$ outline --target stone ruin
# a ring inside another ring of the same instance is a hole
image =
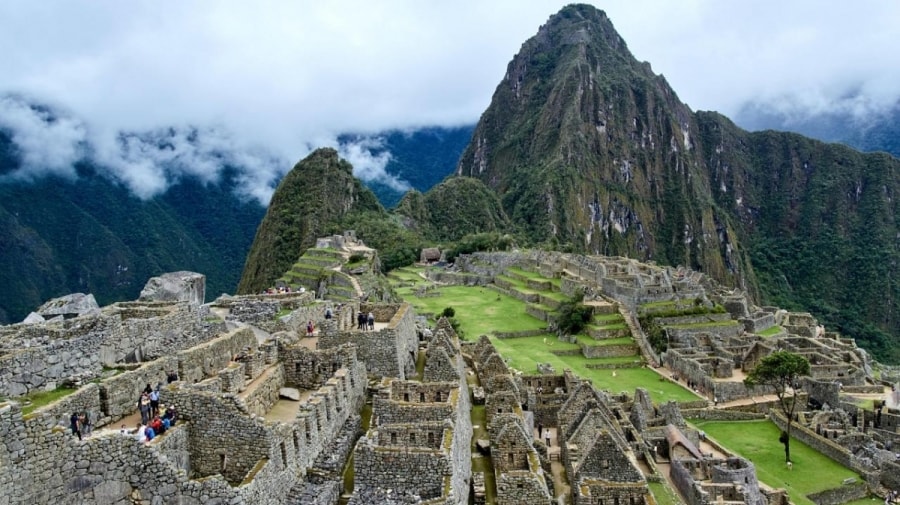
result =
[[[530,375],[511,370],[487,338],[462,344],[446,319],[426,330],[408,304],[320,300],[312,292],[222,297],[206,305],[202,275],[179,272],[149,281],[139,300],[94,308],[86,296],[58,300],[29,322],[0,328],[0,502],[7,504],[53,503],[74,498],[84,503],[275,504],[446,504],[483,503],[488,484],[496,488],[496,504],[555,503],[564,495],[576,504],[651,504],[648,481],[662,478],[656,462],[669,462],[672,481],[687,503],[787,503],[783,491],[760,488],[751,462],[703,452],[701,436],[685,424],[680,409],[727,419],[770,417],[777,425],[786,422],[764,402],[753,410],[710,409],[712,402],[652,405],[646,391],[638,389],[632,397],[598,391],[566,370],[559,374],[547,366]],[[810,315],[754,306],[739,292],[718,289],[700,274],[684,269],[641,264],[632,260],[533,251],[525,253],[482,253],[461,257],[455,268],[460,282],[482,286],[511,265],[559,278],[562,292],[584,291],[592,302],[621,309],[647,363],[659,363],[718,403],[753,396],[739,378],[772,351],[786,348],[809,358],[813,372],[799,387],[812,406],[798,415],[794,436],[862,474],[862,481],[815,497],[816,502],[835,503],[900,486],[896,451],[900,444],[900,414],[896,402],[865,409],[849,400],[848,394],[871,394],[884,388],[872,380],[867,356],[851,340],[823,330]],[[134,414],[137,394],[146,384],[160,384],[162,403],[178,406],[182,422],[145,445],[117,428]],[[663,319],[670,348],[658,356],[647,344],[634,314],[644,305],[660,302],[684,306],[721,304],[727,311],[698,318]],[[68,417],[72,411],[97,413],[97,432],[80,442],[68,432]],[[78,388],[47,406],[28,405],[32,394],[62,387]],[[376,315],[375,331],[355,330],[355,317],[360,311]],[[472,425],[472,399],[484,405],[484,427]],[[472,470],[472,456],[490,458],[489,474]],[[342,484],[352,454],[353,492]],[[537,427],[550,429],[553,441],[548,447]],[[469,452],[474,429],[486,434]],[[307,321],[315,322],[315,336],[303,337]],[[173,371],[179,380],[162,385]],[[779,334],[759,335],[777,325]]]
[[[420,333],[409,305],[336,303],[313,299],[310,293],[223,297],[208,305],[197,304],[203,299],[202,276],[180,272],[149,281],[139,301],[115,304],[68,319],[0,328],[3,400],[0,404],[0,495],[7,504],[57,503],[66,500],[102,504],[162,503],[335,504],[343,492],[343,474],[351,454],[355,454],[357,494],[348,498],[353,503],[377,503],[381,492],[388,503],[400,496],[415,497],[414,503],[466,504],[470,482],[470,400],[457,338],[438,330],[429,344],[423,377],[416,378],[415,362]],[[134,415],[138,394],[146,384],[159,385],[162,405],[177,405],[181,421],[148,444],[136,443],[134,434],[121,432],[120,425]],[[68,431],[70,412],[96,412],[95,432],[81,442]],[[28,407],[27,394],[64,385],[78,386],[76,390],[49,405]],[[362,412],[369,383],[377,383],[372,427],[362,438]],[[362,310],[376,315],[376,331],[355,330],[355,314]],[[391,475],[419,475],[420,468],[434,468],[441,475],[434,480],[403,479],[396,483]],[[313,319],[318,335],[304,339],[297,330]],[[409,462],[408,468],[392,463],[397,457]],[[323,319],[326,306],[335,317]],[[431,421],[420,422],[427,412]]]

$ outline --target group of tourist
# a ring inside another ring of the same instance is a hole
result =
[[[373,331],[375,328],[375,319],[374,315],[371,311],[367,314],[360,312],[357,315],[357,329],[362,331],[368,330]]]
[[[149,442],[169,429],[177,423],[178,415],[176,406],[172,405],[168,406],[160,404],[156,414],[147,422],[137,423],[134,433],[137,440],[142,443]],[[122,434],[128,434],[124,424],[121,428]]]
[[[84,436],[88,436],[92,433],[94,424],[97,422],[96,413],[89,411],[83,412],[73,412],[70,418],[70,426],[73,435],[77,436],[79,440],[82,440]]]
[[[147,424],[151,418],[159,414],[160,407],[159,400],[161,384],[157,384],[157,386],[154,390],[149,383],[148,383],[142,392],[138,400],[137,407],[141,414],[141,420],[142,424]]]
[[[282,286],[278,287],[270,287],[259,293],[264,295],[269,294],[286,294],[295,292],[298,293],[303,293],[306,291],[304,287],[300,287],[294,291],[290,286]]]
[[[899,499],[900,501],[900,491],[892,490],[886,496],[885,501],[885,505],[891,505],[889,504],[896,503]]]

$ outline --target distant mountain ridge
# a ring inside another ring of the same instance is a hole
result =
[[[781,110],[771,105],[756,102],[745,104],[735,117],[735,121],[744,128],[753,131],[770,129],[795,132],[827,142],[840,142],[865,152],[883,151],[900,158],[900,100],[891,106],[883,109],[868,107],[862,112],[855,112],[851,106],[836,105],[833,109],[821,112],[812,112],[801,110],[790,113]]]

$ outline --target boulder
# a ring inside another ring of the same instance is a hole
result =
[[[298,389],[286,387],[282,387],[279,392],[280,397],[289,399],[295,401],[300,401],[301,397],[300,396],[300,392]]]
[[[80,316],[99,313],[100,308],[92,294],[74,293],[61,297],[52,299],[44,304],[36,310],[37,314],[47,320],[57,317],[66,318],[72,318]]]
[[[45,322],[45,318],[39,314],[35,312],[31,312],[21,323],[28,324],[34,324],[36,323]]]
[[[160,276],[151,278],[146,284],[140,294],[139,301],[149,302],[154,301],[174,302],[181,301],[186,301],[198,307],[205,302],[205,276],[201,274],[187,271],[178,271],[164,274]]]

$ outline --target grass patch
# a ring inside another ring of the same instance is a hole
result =
[[[26,415],[37,409],[50,404],[77,391],[75,388],[69,388],[61,387],[51,391],[42,391],[25,396],[30,403],[22,407],[22,414]]]
[[[631,395],[637,387],[645,388],[651,395],[652,401],[659,403],[671,400],[680,402],[693,401],[700,399],[696,394],[669,380],[660,380],[660,376],[651,369],[639,367],[617,369],[615,378],[609,369],[590,369],[586,365],[604,363],[628,364],[641,360],[638,355],[619,358],[587,359],[579,353],[571,356],[556,356],[552,351],[580,350],[579,345],[560,342],[553,333],[531,337],[500,339],[492,336],[494,331],[509,332],[532,330],[546,328],[546,323],[525,313],[525,302],[485,287],[449,286],[435,287],[440,296],[417,297],[412,294],[413,288],[405,286],[395,288],[396,292],[415,308],[418,313],[439,314],[446,306],[454,307],[463,337],[468,340],[477,339],[481,334],[489,335],[496,349],[512,368],[528,373],[536,373],[537,363],[549,363],[560,373],[569,368],[576,374],[592,381],[595,387],[615,392],[628,391]],[[631,338],[596,341],[585,336],[592,345],[634,342]],[[621,318],[619,314],[612,314],[616,318]]]
[[[473,340],[484,334],[490,334],[494,331],[503,331],[512,332],[547,328],[545,322],[524,313],[525,303],[515,298],[487,288],[459,286],[442,286],[437,289],[439,296],[419,297],[403,294],[403,288],[396,291],[414,306],[417,312],[438,314],[446,307],[451,306],[455,309],[463,336],[468,340]]]
[[[648,486],[658,505],[683,505],[683,502],[678,494],[665,482],[648,482]]]
[[[754,334],[766,337],[770,337],[782,333],[782,329],[779,325],[775,325],[771,327]]]
[[[791,455],[793,462],[793,470],[788,470],[785,465],[783,447],[778,441],[780,431],[775,424],[768,420],[731,422],[695,421],[695,425],[724,446],[753,462],[759,479],[771,487],[787,489],[792,502],[798,505],[813,505],[805,495],[842,486],[843,479],[852,478],[859,479],[859,475],[795,439],[791,439]]]

